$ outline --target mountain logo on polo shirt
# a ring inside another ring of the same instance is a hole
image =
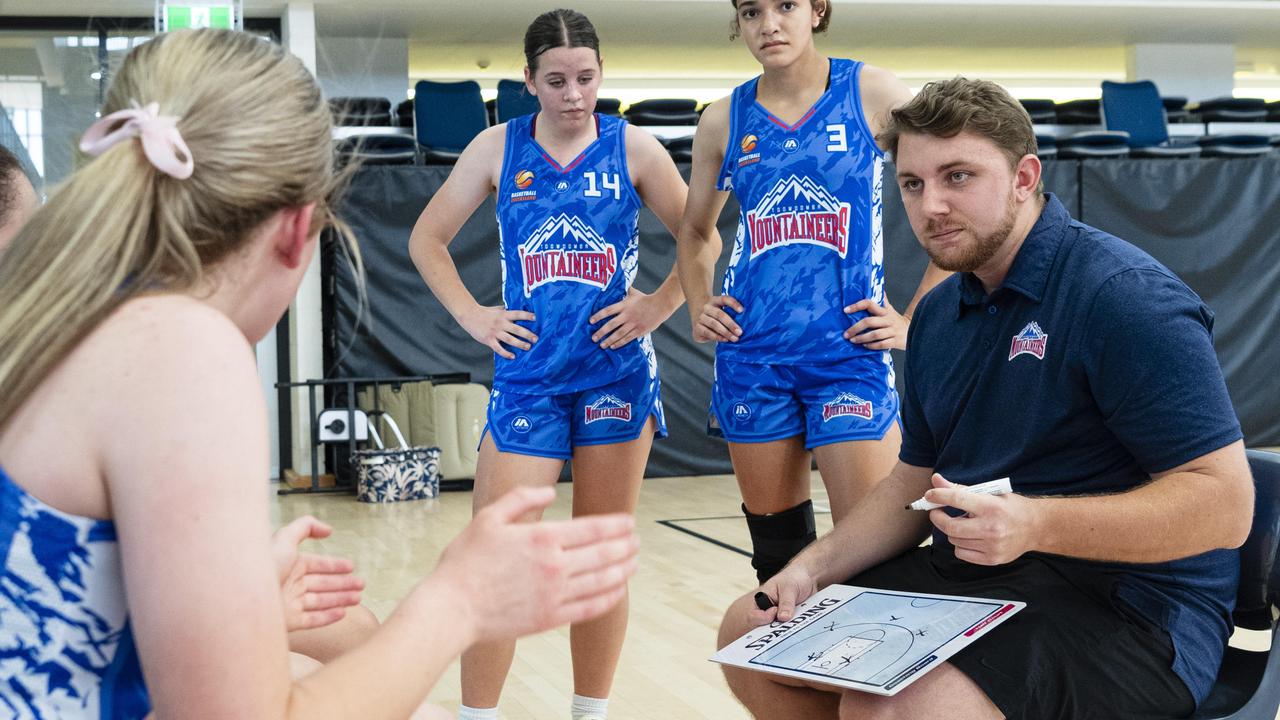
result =
[[[1009,362],[1019,355],[1027,354],[1031,355],[1038,359],[1043,360],[1047,342],[1047,336],[1036,322],[1031,322],[1012,338],[1011,348],[1008,358]]]
[[[827,422],[835,418],[852,416],[871,420],[873,413],[872,403],[848,392],[841,392],[836,398],[824,405],[823,410],[823,423]]]

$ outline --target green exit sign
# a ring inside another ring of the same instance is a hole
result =
[[[170,5],[166,4],[164,8],[164,29],[168,31],[190,28],[204,28],[235,29],[235,13],[232,5]]]

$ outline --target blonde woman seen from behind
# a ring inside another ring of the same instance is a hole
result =
[[[162,35],[129,54],[83,147],[94,156],[23,228],[0,262],[0,482],[5,574],[17,580],[0,590],[0,645],[12,657],[0,671],[0,700],[25,717],[200,718],[404,718],[413,713],[447,664],[473,642],[490,642],[596,616],[618,602],[635,563],[632,520],[617,516],[533,526],[515,521],[552,501],[552,489],[521,489],[477,516],[369,641],[296,683],[290,680],[284,614],[262,482],[268,476],[266,419],[251,346],[273,326],[295,293],[334,201],[329,114],[315,81],[297,59],[271,44],[237,32],[203,30]]]

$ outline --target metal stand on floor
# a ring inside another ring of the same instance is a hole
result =
[[[307,387],[310,444],[311,480],[309,486],[293,487],[286,482],[285,476],[292,468],[281,467],[279,480],[282,486],[277,490],[278,496],[301,493],[354,493],[354,484],[344,484],[336,482],[333,486],[322,486],[318,472],[320,439],[318,423],[320,415],[316,405],[316,388],[332,386],[345,386],[347,419],[346,443],[349,454],[355,452],[357,440],[356,425],[356,388],[374,387],[372,411],[381,411],[376,390],[381,385],[401,385],[406,383],[428,381],[434,384],[461,383],[471,382],[469,373],[434,374],[436,375],[324,379],[276,383],[276,389],[285,390]],[[291,457],[292,438],[282,433],[279,439],[281,458]]]

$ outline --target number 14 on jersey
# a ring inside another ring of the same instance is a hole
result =
[[[587,197],[602,197],[611,191],[614,199],[620,199],[621,193],[620,175],[616,173],[598,173],[593,170],[583,173],[588,185],[583,194]]]

